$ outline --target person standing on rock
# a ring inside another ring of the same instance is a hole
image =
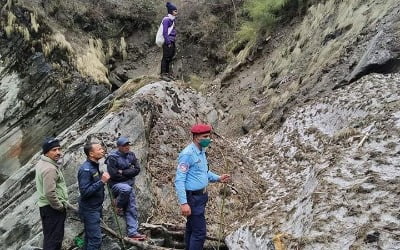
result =
[[[217,175],[209,170],[205,150],[211,142],[211,133],[212,127],[207,124],[197,124],[191,127],[193,142],[180,152],[178,159],[178,163],[175,180],[175,186],[179,202],[182,215],[187,217],[185,237],[186,250],[202,250],[206,236],[206,231],[205,208],[208,198],[207,188],[208,182],[219,182],[226,183],[231,179],[228,174]]]
[[[102,146],[97,143],[89,143],[84,146],[84,152],[88,159],[82,164],[78,171],[78,184],[80,193],[79,208],[79,214],[84,224],[85,240],[84,250],[96,250],[100,249],[102,240],[100,223],[102,212],[102,206],[104,199],[104,187],[110,178],[110,176],[107,172],[101,173],[99,169],[99,160],[104,157],[105,152]]]
[[[43,250],[57,250],[61,249],[64,235],[64,230],[66,215],[66,210],[68,206],[68,197],[67,188],[60,164],[58,162],[61,158],[61,152],[60,141],[55,138],[46,138],[42,146],[42,152],[43,154],[35,167],[35,179],[37,192],[39,197],[38,202],[43,231]]]
[[[139,233],[138,230],[138,217],[135,194],[133,189],[135,178],[140,172],[140,167],[139,162],[134,153],[130,151],[130,146],[131,144],[128,138],[124,137],[120,137],[117,141],[117,150],[111,152],[107,158],[106,161],[108,171],[111,177],[110,184],[113,195],[116,197],[115,204],[117,212],[120,216],[125,216],[127,232],[128,238],[132,240],[145,240],[146,236]]]
[[[167,1],[166,6],[168,13],[168,15],[163,18],[162,22],[163,32],[162,32],[164,39],[164,43],[162,46],[163,54],[161,62],[161,79],[169,81],[174,79],[170,72],[170,65],[175,55],[176,48],[175,43],[177,33],[175,27],[175,19],[178,14],[178,11],[176,6]]]

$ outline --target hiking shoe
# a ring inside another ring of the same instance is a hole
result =
[[[147,236],[142,234],[138,234],[140,233],[130,236],[126,237],[130,240],[138,241],[142,241],[146,240]]]

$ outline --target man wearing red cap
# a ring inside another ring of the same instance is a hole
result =
[[[185,240],[187,250],[202,250],[206,236],[205,206],[208,200],[208,195],[206,188],[209,182],[228,182],[230,177],[227,173],[220,176],[210,171],[209,170],[205,152],[206,147],[211,143],[211,133],[212,127],[207,124],[195,124],[191,129],[193,136],[193,142],[186,147],[179,155],[175,181],[175,186],[179,201],[182,215],[187,216]]]

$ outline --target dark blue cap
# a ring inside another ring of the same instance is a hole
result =
[[[128,138],[126,137],[119,137],[117,140],[117,146],[123,146],[127,144],[131,145],[130,144],[130,142]]]
[[[172,14],[173,11],[178,9],[177,8],[177,7],[170,2],[167,2],[166,5],[167,10],[169,14]]]
[[[60,140],[52,137],[49,137],[45,139],[42,145],[42,153],[45,154],[51,150],[52,148],[56,147],[60,147]]]

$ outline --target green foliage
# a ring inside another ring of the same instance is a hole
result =
[[[278,14],[280,10],[284,7],[288,0],[249,0],[244,7],[244,14],[248,20],[243,22],[239,30],[236,34],[231,50],[234,51],[245,44],[255,41],[258,37],[258,35],[263,34],[272,28],[275,23],[279,18]]]
[[[228,45],[229,49],[235,54],[246,47],[251,46],[256,44],[257,39],[263,36],[274,28],[274,26],[285,18],[287,18],[303,14],[309,5],[322,1],[324,0],[248,0],[244,6],[244,12],[242,16],[244,20],[235,36],[234,40]]]
[[[277,18],[276,13],[285,5],[288,0],[251,0],[245,7],[247,10],[252,22],[254,26],[262,31],[273,25]]]
[[[82,237],[76,236],[74,239],[75,246],[79,248],[82,248],[84,245],[84,239]]]

